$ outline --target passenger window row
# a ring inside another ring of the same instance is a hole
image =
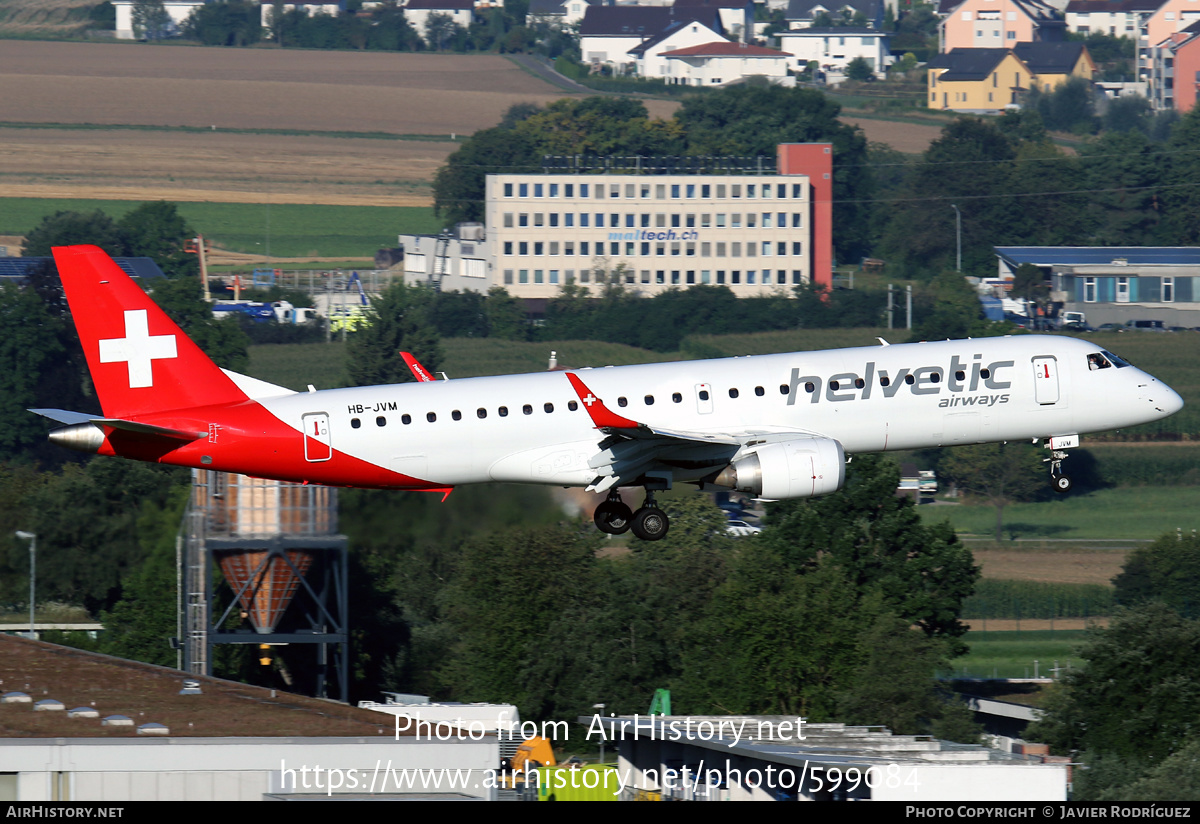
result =
[[[375,422],[378,427],[385,427],[388,422],[387,416],[380,415],[375,418]],[[500,417],[507,417],[510,409],[506,406],[501,406],[496,409],[496,414]],[[489,413],[486,408],[481,407],[476,410],[476,417],[480,419],[486,419]],[[521,410],[524,415],[528,416],[533,414],[534,408],[532,404],[524,404]],[[450,413],[452,421],[461,421],[463,416],[461,410],[454,410]],[[570,400],[567,404],[567,409],[573,412],[579,410],[579,403],[575,400]],[[546,402],[543,406],[543,411],[548,414],[553,413],[555,409],[554,403]],[[410,425],[412,421],[412,416],[406,413],[401,415],[400,421],[404,425]],[[362,425],[362,420],[355,416],[350,422],[352,428],[359,429]],[[428,422],[434,423],[438,420],[436,412],[428,412],[425,417]]]

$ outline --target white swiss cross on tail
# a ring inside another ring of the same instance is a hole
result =
[[[153,387],[152,361],[156,359],[172,359],[177,357],[177,343],[174,335],[150,336],[148,328],[147,310],[136,310],[124,311],[125,337],[118,339],[103,339],[99,341],[100,363],[127,363],[130,388]]]

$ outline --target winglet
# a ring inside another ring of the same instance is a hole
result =
[[[639,423],[619,415],[609,410],[601,399],[594,395],[579,377],[570,371],[566,375],[595,426],[601,428],[636,429],[641,427]]]
[[[401,350],[400,354],[418,382],[431,382],[435,380],[432,376],[417,360],[411,353]]]

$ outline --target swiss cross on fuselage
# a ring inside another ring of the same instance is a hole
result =
[[[590,408],[593,404],[599,402],[599,399],[597,398],[589,392],[589,393],[586,397],[582,398],[583,402]]]
[[[172,359],[177,357],[177,343],[174,335],[163,335],[153,336],[149,335],[147,310],[128,310],[124,311],[125,337],[118,339],[103,339],[99,341],[99,357],[101,363],[127,363],[129,388],[153,387],[152,361],[158,359]]]

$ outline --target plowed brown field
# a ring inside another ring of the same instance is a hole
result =
[[[461,136],[496,125],[509,105],[527,101],[545,105],[562,94],[499,56],[480,56],[230,49],[151,45],[6,41],[0,51],[1,119],[8,123],[32,123],[200,127],[212,130],[201,133],[94,129],[0,129],[0,183],[8,196],[245,201],[259,201],[269,194],[277,202],[377,205],[428,205],[431,177],[457,145],[442,141],[378,140],[332,136],[289,136],[223,133],[225,129],[291,129],[316,132],[381,132],[399,135]]]

